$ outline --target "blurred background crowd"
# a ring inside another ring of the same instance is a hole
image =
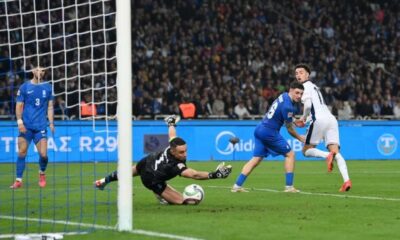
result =
[[[373,118],[400,119],[400,3],[396,1],[370,0],[329,1],[325,0],[291,0],[271,1],[219,0],[215,1],[195,0],[133,0],[132,5],[132,20],[133,114],[136,119],[153,118],[158,115],[181,114],[183,109],[188,109],[188,118],[213,118],[244,119],[262,115],[277,96],[287,89],[290,82],[294,80],[294,66],[299,63],[308,63],[312,69],[312,79],[320,88],[329,107],[339,119],[360,119]],[[97,110],[96,114],[115,114],[116,104],[115,74],[116,61],[95,64],[94,72],[108,71],[107,77],[84,76],[92,70],[93,62],[84,62],[94,53],[99,58],[115,55],[115,30],[110,30],[105,37],[110,43],[107,50],[97,49],[53,57],[53,65],[61,65],[66,61],[74,62],[78,56],[83,64],[53,70],[52,75],[64,81],[55,82],[56,104],[56,114],[73,118],[79,117],[78,102],[94,103]],[[8,58],[8,49],[0,47],[0,88],[2,93],[0,97],[0,115],[12,116],[16,89],[26,76],[20,64],[11,62]],[[105,27],[95,20],[82,25],[82,33],[92,24],[93,29]],[[69,42],[73,46],[85,46],[87,39],[83,34],[81,39]],[[115,18],[111,14],[107,22],[113,22]],[[75,27],[71,25],[66,30],[76,31]],[[6,38],[0,35],[0,44]],[[44,61],[44,65],[50,66],[51,62]],[[61,18],[54,12],[54,19]],[[113,12],[114,6],[110,6],[109,12]],[[92,92],[93,88],[103,90]]]

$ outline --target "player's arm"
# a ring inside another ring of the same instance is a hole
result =
[[[22,116],[24,104],[23,102],[17,102],[16,105],[16,115],[17,121],[21,120],[22,122]]]
[[[48,101],[47,116],[49,121],[49,125],[52,132],[54,132],[54,111],[53,100],[49,100],[51,101]]]
[[[286,126],[287,130],[291,136],[297,139],[301,142],[304,143],[305,141],[304,137],[298,134],[294,128],[293,129],[293,124],[292,122],[288,122],[287,124],[286,122]]]
[[[167,117],[163,120],[167,123],[168,127],[169,142],[170,141],[177,137],[176,130],[176,123],[179,122],[180,118],[179,116],[172,115]]]
[[[209,179],[209,173],[204,171],[198,171],[194,169],[190,168],[188,168],[182,172],[181,175],[182,176],[186,178],[189,178],[199,180],[204,180]]]
[[[231,165],[225,166],[224,162],[218,165],[216,170],[212,172],[198,171],[191,168],[188,168],[181,172],[181,176],[198,180],[214,179],[219,178],[224,178],[228,177],[232,170],[232,166]]]
[[[25,127],[22,119],[22,115],[24,107],[24,103],[22,102],[17,102],[16,105],[16,116],[17,120],[18,128],[20,132],[24,133],[26,132],[26,128]]]
[[[168,128],[168,132],[169,140],[171,141],[173,139],[177,137],[176,130],[175,126],[173,125],[169,125]]]

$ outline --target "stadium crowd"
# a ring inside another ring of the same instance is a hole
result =
[[[326,102],[339,119],[386,117],[400,119],[400,4],[395,1],[374,0],[366,1],[359,0],[345,1],[311,0],[254,1],[234,0],[209,1],[197,0],[173,1],[151,0],[135,0],[132,4],[132,34],[133,90],[133,113],[138,119],[166,114],[180,114],[180,105],[186,101],[194,103],[196,111],[194,117],[206,118],[215,116],[241,119],[263,114],[274,99],[287,88],[288,84],[294,79],[294,66],[298,63],[308,63],[313,69],[311,76],[321,90]],[[11,94],[0,94],[0,115],[11,114]],[[7,81],[0,81],[0,89],[6,89],[13,81],[12,76],[6,75]],[[61,97],[55,102],[59,109],[66,100]],[[76,111],[67,111],[67,115],[75,115]],[[107,68],[115,70],[115,63]],[[99,93],[97,99],[105,99]],[[69,91],[73,90],[75,86],[69,86]],[[66,90],[60,86],[58,91]],[[110,96],[115,98],[115,91]]]

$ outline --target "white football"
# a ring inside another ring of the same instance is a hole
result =
[[[189,185],[184,189],[183,194],[184,201],[189,202],[194,202],[195,204],[199,204],[204,198],[204,192],[203,188],[199,185],[195,184],[190,184],[192,185]]]

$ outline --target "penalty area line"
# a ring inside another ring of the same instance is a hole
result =
[[[103,230],[116,230],[116,227],[95,224],[85,223],[74,222],[61,220],[43,219],[34,218],[20,217],[10,216],[4,215],[0,215],[0,219],[10,220],[25,221],[37,222],[53,224],[58,224],[76,226],[98,229]],[[164,238],[183,240],[204,240],[202,239],[177,235],[165,233],[150,231],[138,229],[133,229],[135,230],[125,231],[122,232],[126,232],[135,234]],[[0,238],[2,238],[2,236],[0,233]],[[13,236],[17,235],[21,235],[19,234],[16,234]]]
[[[301,194],[305,195],[322,196],[330,197],[343,198],[363,199],[368,200],[393,201],[400,201],[400,198],[388,198],[384,197],[364,196],[355,195],[341,194],[331,194],[327,193],[309,192],[305,192],[301,191],[298,193],[289,193],[291,194]],[[246,190],[253,191],[267,192],[280,193],[288,194],[288,193],[284,193],[283,190],[281,191],[273,189],[261,188],[245,188]],[[207,186],[205,187],[214,188],[227,189],[231,189],[231,187],[215,186]]]

